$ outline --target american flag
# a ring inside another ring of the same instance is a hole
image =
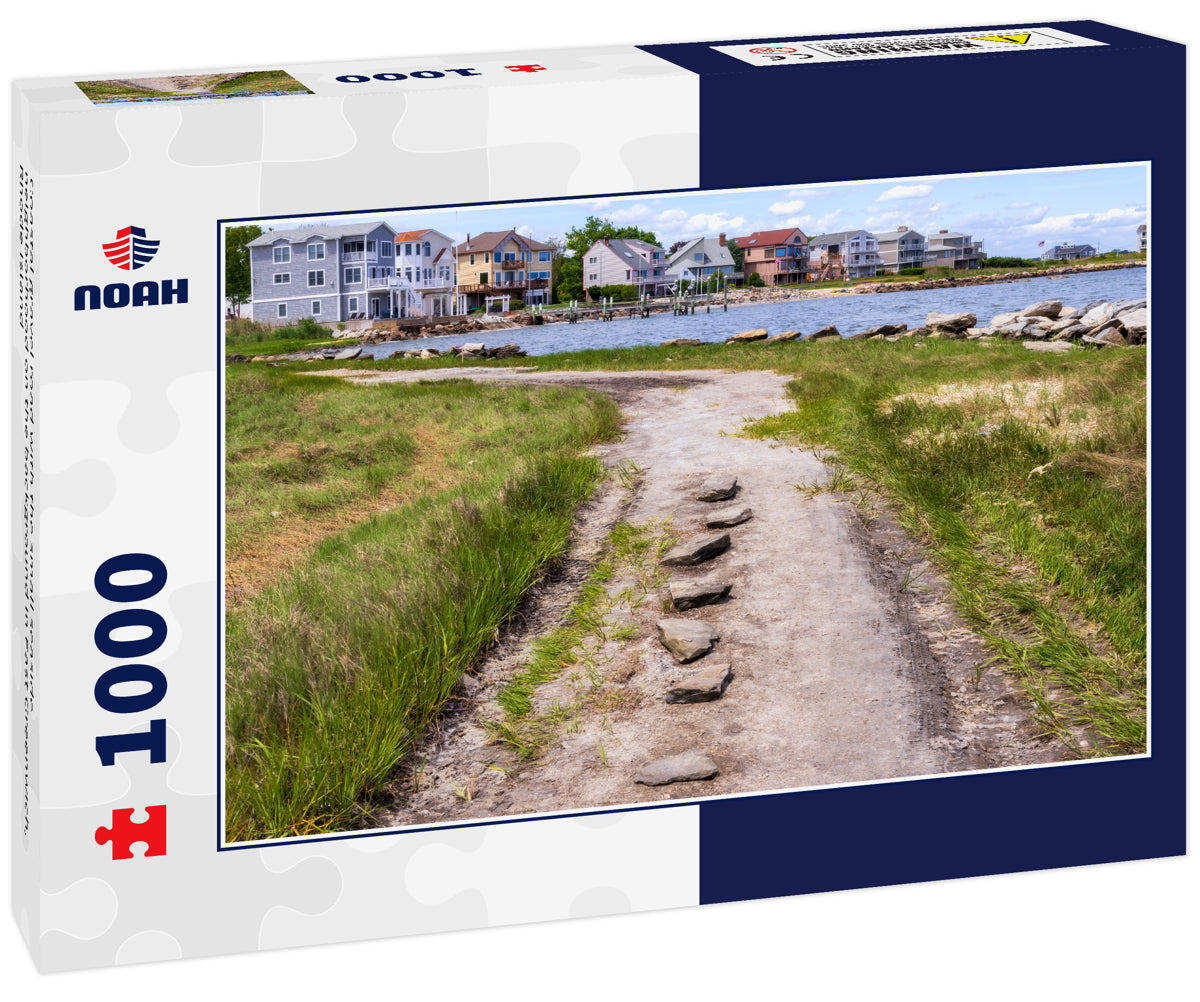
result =
[[[1040,247],[1044,246],[1044,241],[1039,241],[1038,244],[1039,248]]]

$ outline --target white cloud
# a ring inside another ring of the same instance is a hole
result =
[[[775,215],[791,215],[797,213],[805,207],[805,200],[796,200],[781,202],[776,202],[769,207],[768,211]]]
[[[925,184],[915,184],[913,185],[897,185],[881,193],[875,201],[881,202],[893,200],[919,198],[929,195],[933,189],[931,185]]]

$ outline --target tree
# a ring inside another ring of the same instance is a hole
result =
[[[687,244],[688,240],[679,240],[672,244],[668,251],[668,256],[674,255],[679,250]]]
[[[264,231],[257,225],[227,227],[225,233],[225,293],[236,314],[237,309],[250,299],[252,289],[251,280],[250,255],[246,245],[254,239],[262,235]]]
[[[758,272],[752,272],[747,277],[745,283],[747,287],[757,288],[758,287],[762,287],[766,284]]]
[[[589,215],[583,227],[574,227],[567,232],[565,240],[566,245],[582,263],[582,258],[587,250],[596,242],[603,239],[636,239],[658,246],[658,240],[653,232],[641,230],[633,226],[618,226],[607,218],[602,219]]]

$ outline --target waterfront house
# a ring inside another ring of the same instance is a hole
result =
[[[1086,258],[1095,256],[1097,250],[1090,245],[1059,244],[1049,248],[1042,254],[1042,260],[1069,260]]]
[[[758,274],[766,285],[772,286],[802,282],[809,265],[809,254],[810,240],[799,228],[790,228],[754,232],[747,236],[736,238],[737,245],[743,252],[743,273],[747,279],[753,274]]]
[[[945,267],[953,269],[969,269],[981,267],[984,256],[983,241],[975,241],[970,235],[944,230],[940,230],[926,238],[925,267]]]
[[[464,312],[465,302],[455,291],[456,277],[451,238],[433,229],[399,232],[383,221],[334,224],[316,223],[304,227],[270,231],[249,242],[254,321],[283,326],[308,317],[327,324],[362,319],[447,315]]]
[[[724,276],[726,281],[733,281],[736,271],[732,255],[727,245],[726,235],[722,233],[715,237],[699,237],[691,239],[667,259],[666,277],[673,283],[683,279],[693,282],[704,282],[716,276]]]
[[[879,245],[875,235],[862,229],[816,235],[809,238],[809,279],[814,281],[829,279],[846,279],[875,276],[880,263]]]
[[[905,226],[901,226],[895,231],[874,234],[878,243],[879,264],[877,270],[894,274],[903,270],[924,268],[925,261],[926,241],[924,235]]]
[[[466,296],[471,309],[484,305],[489,297],[516,298],[527,304],[549,303],[552,297],[551,280],[553,247],[521,234],[514,230],[485,232],[473,236],[468,234],[467,239],[456,248],[460,274],[460,292]]]
[[[1137,238],[1136,247],[1137,251],[1142,252],[1146,251],[1147,247],[1147,224],[1142,224],[1137,227]]]
[[[632,285],[636,287],[638,295],[647,294],[658,296],[668,294],[670,281],[667,276],[667,255],[664,248],[636,239],[605,238],[592,244],[583,255],[583,282],[585,289],[615,285]]]

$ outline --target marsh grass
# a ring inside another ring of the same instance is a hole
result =
[[[589,495],[601,474],[600,462],[581,451],[619,432],[618,411],[606,396],[559,388],[504,388],[458,383],[365,387],[265,370],[230,370],[227,406],[227,521],[231,563],[250,548],[279,549],[290,536],[272,510],[295,520],[317,518],[323,532],[307,538],[303,557],[227,605],[225,698],[227,839],[237,840],[307,834],[346,828],[356,802],[376,790],[429,726],[463,672],[491,642],[530,586],[566,548],[574,508]],[[384,493],[392,500],[385,507],[370,507]]]

